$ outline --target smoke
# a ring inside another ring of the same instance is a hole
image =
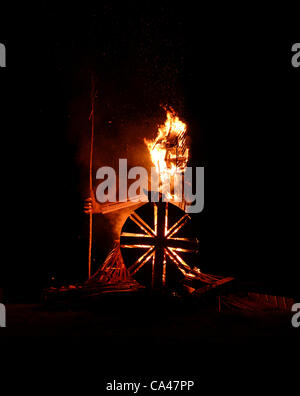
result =
[[[95,128],[93,158],[93,179],[94,193],[99,182],[95,178],[98,167],[109,166],[115,169],[118,176],[119,158],[126,158],[128,162],[128,169],[137,166],[141,166],[148,170],[153,166],[144,139],[152,140],[157,136],[157,127],[165,122],[165,111],[162,106],[168,105],[173,107],[181,114],[183,109],[182,96],[176,85],[176,77],[168,65],[163,65],[160,60],[154,61],[161,66],[158,68],[144,57],[136,59],[124,64],[124,72],[119,66],[111,70],[105,67],[105,59],[104,54],[101,60],[96,83],[97,95],[95,102]],[[91,74],[84,67],[74,71],[73,75],[69,77],[72,93],[68,107],[68,133],[67,137],[74,153],[74,164],[72,168],[78,182],[78,189],[82,202],[82,217],[84,200],[89,197],[89,172],[91,125],[89,118],[91,110],[90,89]],[[119,238],[122,226],[132,209],[125,209],[104,216],[95,214],[93,217],[94,243],[101,250],[107,251],[112,245],[114,240]],[[82,221],[80,233],[86,238],[86,222]],[[132,65],[132,61],[137,62],[136,68]]]

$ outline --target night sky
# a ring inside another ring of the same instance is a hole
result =
[[[296,40],[291,22],[290,29],[279,29],[276,19],[265,28],[266,15],[256,14],[256,21],[243,15],[233,21],[200,8],[196,9],[193,2],[177,4],[166,2],[103,2],[98,7],[78,11],[47,9],[39,12],[27,9],[17,14],[1,12],[0,41],[7,46],[7,69],[0,69],[2,124],[2,174],[7,186],[2,190],[6,255],[2,260],[4,272],[1,282],[7,296],[12,299],[36,299],[52,275],[62,282],[85,280],[87,273],[87,243],[88,219],[83,213],[83,201],[88,195],[88,157],[90,130],[90,79],[93,72],[97,80],[94,168],[112,164],[119,158],[128,156],[133,166],[145,161],[143,139],[153,137],[159,124],[165,120],[162,105],[172,106],[187,123],[191,140],[191,166],[206,166],[205,211],[194,218],[201,245],[200,267],[211,273],[234,275],[241,279],[257,281],[288,294],[296,294],[299,265],[291,253],[294,242],[292,236],[286,241],[290,227],[285,220],[295,218],[284,198],[292,201],[293,194],[289,187],[298,180],[293,177],[296,162],[295,139],[299,124],[297,115],[300,72],[290,66],[290,47]],[[95,221],[95,270],[105,257],[113,241],[112,222],[100,216]]]

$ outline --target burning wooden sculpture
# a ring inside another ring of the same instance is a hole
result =
[[[123,226],[120,241],[122,254],[129,273],[136,277],[140,283],[153,288],[172,287],[181,279],[187,276],[196,276],[191,273],[192,268],[187,262],[191,263],[193,257],[198,249],[198,242],[193,234],[190,223],[191,219],[186,213],[172,203],[176,198],[170,190],[167,197],[169,202],[157,202],[146,204],[132,213]],[[189,150],[186,143],[187,125],[179,119],[172,108],[167,111],[167,118],[164,124],[159,127],[157,137],[151,141],[145,140],[149,152],[159,178],[159,192],[164,191],[164,184],[170,182],[170,178],[176,173],[183,173],[187,165]],[[183,254],[187,256],[187,261],[182,258]],[[180,204],[184,207],[184,202]]]
[[[158,128],[158,133],[155,139],[150,141],[145,140],[152,162],[155,167],[159,180],[157,193],[160,197],[159,202],[138,203],[133,201],[97,204],[92,197],[86,203],[86,212],[107,214],[114,211],[132,207],[133,211],[128,217],[123,225],[120,237],[120,242],[116,244],[105,263],[89,281],[102,283],[106,279],[113,283],[121,282],[128,277],[132,280],[136,280],[141,285],[155,289],[161,289],[166,288],[174,290],[180,285],[185,285],[195,291],[195,280],[205,284],[206,288],[223,282],[223,278],[202,273],[196,265],[196,254],[198,250],[198,241],[194,234],[190,216],[184,212],[185,203],[176,199],[175,192],[169,189],[167,198],[168,202],[164,202],[162,192],[165,186],[176,173],[184,173],[188,162],[189,150],[187,146],[187,126],[178,117],[173,110],[168,110],[165,123]],[[128,276],[124,278],[124,271],[127,267]]]

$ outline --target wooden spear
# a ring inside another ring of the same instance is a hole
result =
[[[93,201],[93,179],[92,175],[93,169],[93,156],[94,134],[94,109],[96,93],[95,88],[95,82],[94,77],[92,74],[91,83],[91,112],[89,118],[90,121],[91,119],[91,130],[90,153],[89,176],[89,181],[90,197]],[[89,215],[89,241],[88,264],[88,278],[89,280],[91,276],[91,272],[92,244],[92,237],[93,215],[92,210],[90,210]]]

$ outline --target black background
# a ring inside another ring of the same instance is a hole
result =
[[[3,246],[1,265],[1,282],[6,298],[19,301],[36,300],[52,273],[62,280],[84,279],[86,275],[87,223],[81,209],[86,192],[84,147],[88,130],[90,70],[94,70],[98,78],[99,99],[97,121],[98,137],[107,121],[112,120],[114,128],[108,128],[104,134],[110,144],[122,138],[123,125],[148,124],[148,130],[163,119],[159,104],[172,104],[189,124],[192,141],[192,164],[206,167],[205,212],[194,217],[201,227],[202,255],[203,265],[212,272],[234,274],[241,278],[258,280],[288,294],[297,294],[299,281],[298,254],[294,255],[297,229],[296,210],[294,205],[297,188],[297,143],[300,70],[291,67],[291,45],[298,42],[296,12],[292,7],[286,14],[282,10],[242,7],[215,7],[212,12],[191,2],[176,5],[172,2],[123,2],[103,2],[96,8],[72,9],[26,7],[0,11],[0,39],[7,47],[7,69],[0,69],[1,94],[2,182],[2,224]],[[219,392],[242,379],[241,391],[246,387],[255,392],[261,379],[267,387],[272,383],[288,385],[286,378],[292,378],[289,362],[285,360],[285,371],[279,372],[277,361],[285,346],[269,344],[260,349],[264,341],[251,340],[248,346],[222,347],[209,345],[203,346],[204,355],[166,347],[157,353],[153,366],[147,359],[148,349],[143,344],[144,358],[139,361],[131,348],[119,348],[117,352],[98,342],[84,340],[64,349],[64,357],[60,353],[54,340],[35,344],[52,365],[30,373],[23,371],[31,351],[28,346],[16,364],[15,354],[19,347],[19,340],[14,346],[6,363],[9,370],[27,374],[20,378],[27,383],[42,372],[47,378],[45,383],[48,389],[62,377],[72,389],[74,377],[65,373],[66,365],[81,373],[75,383],[84,387],[98,386],[99,367],[105,365],[101,372],[119,373],[118,364],[123,360],[135,362],[121,367],[133,377],[152,365],[152,373],[190,373],[190,366],[210,388],[217,386]],[[99,257],[106,255],[107,247],[98,251]],[[228,365],[228,355],[236,363]],[[97,357],[94,364],[91,356]]]

